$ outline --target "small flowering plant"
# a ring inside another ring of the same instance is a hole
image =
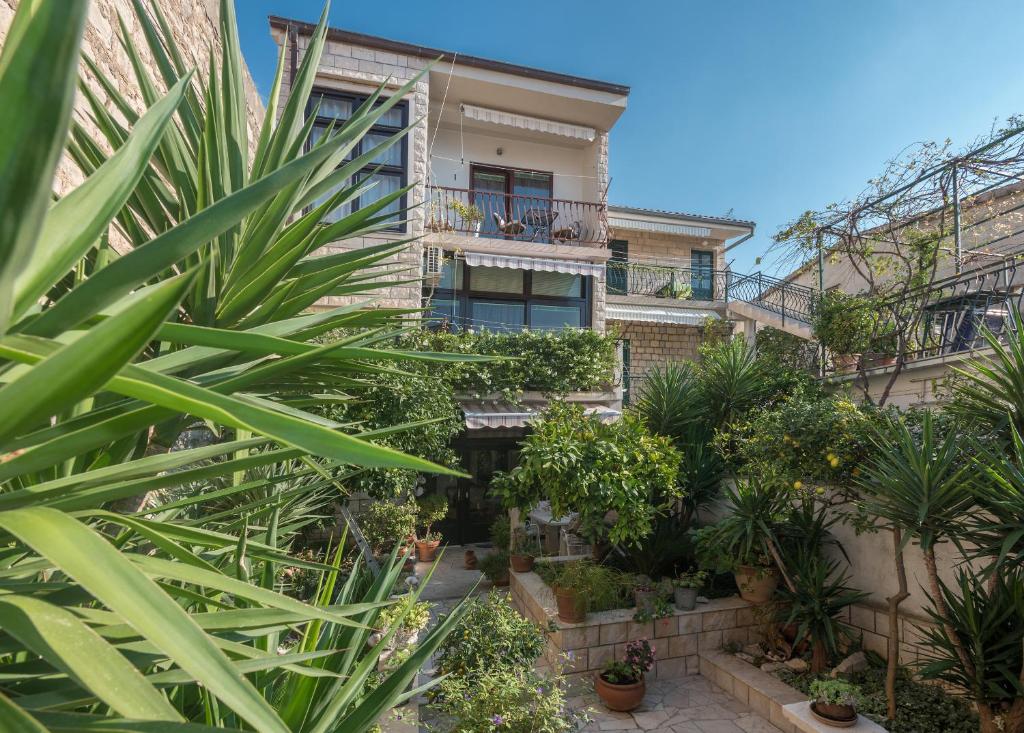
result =
[[[607,664],[601,674],[604,680],[612,684],[633,684],[643,680],[645,674],[652,669],[655,659],[655,648],[646,638],[627,643],[623,660],[612,661]]]

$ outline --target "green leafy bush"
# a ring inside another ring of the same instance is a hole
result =
[[[475,354],[506,358],[485,362],[450,362],[439,368],[456,393],[469,393],[477,397],[497,393],[512,401],[523,391],[538,391],[550,394],[563,394],[576,391],[604,390],[611,385],[616,357],[615,334],[602,334],[586,329],[568,329],[558,332],[527,331],[507,333],[461,331],[456,333],[422,329],[401,337],[397,343],[398,348],[415,350],[461,354]]]
[[[847,397],[827,395],[816,388],[800,388],[777,404],[753,410],[715,436],[713,444],[733,470],[748,475],[775,476],[790,484],[816,482],[833,485],[850,483],[860,472],[859,466],[870,452],[872,430],[877,421],[877,412],[857,405]]]
[[[441,644],[438,654],[438,671],[463,678],[474,678],[486,673],[501,670],[529,669],[545,650],[545,636],[533,622],[522,617],[510,604],[504,595],[493,591],[486,596],[476,598],[469,602],[465,613],[450,635]]]
[[[875,326],[877,306],[871,299],[864,296],[850,295],[838,290],[826,291],[815,303],[812,315],[812,326],[815,339],[835,354],[852,354],[865,352],[870,347],[873,330]]]
[[[473,679],[454,674],[443,681],[433,707],[445,716],[448,724],[445,729],[455,733],[567,733],[577,730],[585,723],[585,715],[567,704],[562,678],[558,675],[544,676],[528,668],[502,668],[486,669]]]
[[[431,494],[417,499],[415,503],[417,524],[425,529],[418,539],[428,541],[441,540],[441,535],[431,530],[434,524],[444,519],[448,514],[449,508],[447,498],[440,494]]]
[[[561,587],[577,591],[586,600],[588,612],[593,612],[632,607],[633,603],[631,577],[630,575],[607,565],[597,564],[587,559],[565,562],[542,561],[535,564],[534,570],[550,588]]]
[[[628,415],[610,424],[603,423],[598,417],[586,414],[581,406],[555,400],[543,413],[521,445],[520,464],[510,472],[498,475],[492,484],[508,507],[527,511],[544,498],[550,501],[552,514],[559,517],[578,512],[580,519],[580,533],[594,542],[606,539],[614,544],[635,544],[651,533],[655,518],[670,508],[681,495],[677,480],[680,456],[667,438],[651,434],[637,417]],[[612,511],[617,517],[610,524],[605,520]]]
[[[873,668],[850,676],[850,681],[859,687],[858,712],[894,733],[977,733],[979,723],[976,715],[965,699],[949,694],[937,685],[916,682],[904,671],[898,676],[896,684],[897,710],[895,720],[891,722],[886,720],[885,670]],[[810,685],[818,676],[806,674],[799,675],[783,670],[776,673],[783,681],[810,696]]]
[[[390,552],[397,543],[404,541],[415,533],[416,520],[415,505],[409,502],[399,503],[393,500],[384,499],[372,502],[358,518],[360,529],[374,553],[379,555]]]

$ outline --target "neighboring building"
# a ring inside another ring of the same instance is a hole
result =
[[[500,331],[583,328],[622,335],[623,381],[604,392],[568,396],[612,420],[629,397],[631,375],[665,361],[696,357],[707,319],[726,324],[726,243],[753,233],[753,223],[739,220],[608,206],[608,134],[626,109],[629,87],[331,28],[314,87],[319,110],[314,133],[345,120],[358,103],[381,84],[394,91],[438,58],[408,97],[390,111],[371,135],[390,135],[418,119],[409,134],[380,161],[374,197],[413,183],[404,205],[411,207],[407,220],[391,230],[344,243],[344,248],[416,238],[395,262],[408,270],[422,268],[422,284],[396,282],[386,289],[382,305],[424,309],[433,327],[486,329]],[[545,395],[527,394],[514,406],[495,398],[463,400],[467,429],[455,444],[472,479],[430,479],[429,490],[446,492],[455,515],[442,531],[454,542],[481,541],[498,507],[487,491],[492,472],[515,466],[518,445],[533,414],[545,404]],[[282,94],[290,93],[290,82],[315,26],[272,16],[270,30],[279,44],[290,38]],[[344,303],[343,298],[326,298],[324,306]]]

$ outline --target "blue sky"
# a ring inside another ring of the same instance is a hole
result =
[[[386,3],[334,2],[330,18],[334,26],[410,42],[631,85],[628,108],[611,134],[612,203],[752,219],[758,223],[758,235],[734,252],[733,270],[751,271],[777,229],[803,212],[858,193],[885,161],[916,141],[951,139],[965,145],[1011,114],[1024,112],[1024,56],[1020,52],[1024,5],[1020,0],[991,0],[980,7],[965,0],[749,0],[621,3],[604,0],[522,0],[513,4],[393,1]],[[265,16],[272,13],[315,22],[323,5],[319,0],[242,0],[238,12],[244,54],[262,95],[270,88],[276,59]]]

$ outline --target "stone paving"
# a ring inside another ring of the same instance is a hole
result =
[[[591,692],[570,699],[575,709],[588,709],[592,721],[583,729],[583,733],[602,733],[651,731],[671,733],[779,733],[778,729],[699,675],[680,677],[649,682],[644,702],[637,710],[630,713],[612,712],[604,708],[596,694]]]

